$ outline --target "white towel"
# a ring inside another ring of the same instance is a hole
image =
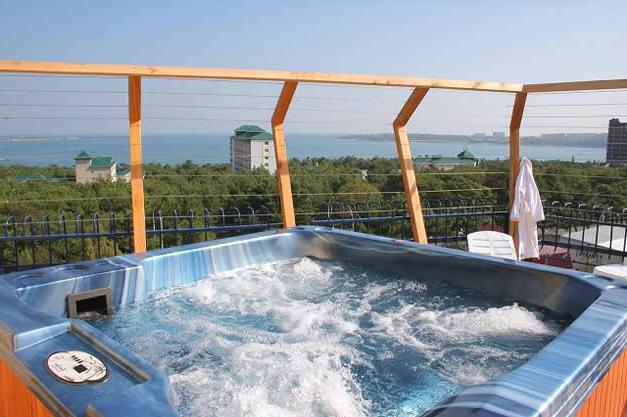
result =
[[[518,222],[519,251],[518,252],[520,259],[531,258],[538,258],[539,254],[537,228],[537,222],[545,219],[541,198],[533,176],[531,160],[523,157],[520,162],[520,166],[515,188],[515,196],[512,208],[510,214],[510,219]]]

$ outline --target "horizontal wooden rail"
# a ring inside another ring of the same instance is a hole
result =
[[[227,80],[282,81],[291,81],[313,83],[364,85],[400,87],[418,87],[501,92],[522,92],[523,84],[461,80],[433,79],[413,77],[360,75],[354,74],[258,70],[157,66],[68,63],[0,60],[0,73],[13,73],[73,75],[110,76],[130,76],[176,78],[218,79]]]
[[[434,79],[418,77],[382,76],[355,74],[265,70],[229,69],[192,67],[158,66],[113,64],[94,64],[9,60],[0,60],[0,73],[102,76],[134,76],[149,77],[265,81],[292,81],[308,83],[362,85],[399,87],[451,89],[456,90],[470,90],[514,93],[519,92],[535,93],[550,92],[560,92],[627,88],[627,79],[615,79],[523,84],[485,81]]]
[[[523,91],[527,93],[559,92],[579,91],[588,90],[597,90],[618,89],[627,88],[627,79],[612,79],[608,80],[601,80],[579,81],[565,82],[530,84],[525,84],[523,87]]]

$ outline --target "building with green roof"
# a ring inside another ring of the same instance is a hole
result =
[[[230,153],[233,172],[244,172],[253,170],[259,168],[263,168],[273,174],[276,170],[276,162],[273,143],[273,138],[271,134],[260,127],[256,125],[242,125],[235,129],[233,135],[230,139]]]
[[[126,182],[130,181],[130,174],[127,169],[118,169],[118,164],[114,161],[112,157],[106,156],[91,156],[84,150],[75,156],[75,171],[76,183],[82,184],[100,180],[105,181],[116,182],[119,178]]]
[[[118,178],[123,177],[125,178],[125,183],[130,181],[130,165],[128,164],[121,163],[117,165],[117,174]],[[129,178],[127,180],[126,177],[127,177]]]
[[[87,160],[92,158],[83,150],[77,156],[76,154],[75,160]]]
[[[417,167],[418,168],[437,168],[443,170],[449,170],[459,166],[477,167],[479,160],[466,148],[455,157],[444,157],[441,155],[429,155],[419,156],[413,159]]]

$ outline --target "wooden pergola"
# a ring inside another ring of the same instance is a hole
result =
[[[520,129],[527,95],[536,93],[627,88],[627,79],[600,80],[530,84],[388,76],[358,75],[354,74],[256,70],[153,66],[68,63],[0,60],[0,73],[128,77],[128,105],[131,178],[131,200],[134,252],[141,253],[146,252],[146,240],[142,162],[141,107],[141,78],[174,78],[253,81],[282,81],[283,85],[271,121],[277,168],[277,176],[283,228],[288,228],[296,225],[286,148],[284,121],[299,83],[378,86],[383,87],[406,87],[414,89],[391,125],[395,136],[397,151],[411,225],[413,238],[418,243],[428,243],[406,126],[430,89],[464,90],[509,93],[515,95],[509,128],[509,206],[513,203],[515,183],[519,168],[520,152]],[[517,234],[517,223],[510,221],[509,232],[516,240]]]
[[[148,77],[227,80],[282,81],[283,86],[271,119],[277,165],[277,172],[283,227],[288,228],[296,225],[284,133],[284,121],[299,83],[362,85],[389,87],[408,87],[414,89],[392,123],[414,240],[421,243],[428,243],[406,127],[410,119],[430,89],[445,89],[499,92],[515,94],[509,129],[510,141],[509,198],[510,208],[513,201],[513,191],[519,167],[520,151],[520,129],[527,95],[535,93],[627,88],[627,79],[602,80],[532,84],[519,84],[457,80],[430,79],[413,77],[395,77],[326,73],[277,71],[122,65],[83,64],[50,62],[0,61],[0,73],[53,75],[110,76],[128,78],[128,105],[131,176],[131,194],[134,249],[136,253],[146,252],[146,240],[142,162],[141,109],[141,80]],[[606,412],[624,398],[619,386],[627,371],[624,353],[600,381],[577,413],[577,417],[611,416]],[[5,380],[0,379],[0,393],[5,398],[12,398],[12,407],[21,407],[30,417],[48,417],[52,415],[32,393],[27,386],[0,361],[0,376],[5,372]],[[515,221],[510,223],[509,233],[515,238],[517,234]]]

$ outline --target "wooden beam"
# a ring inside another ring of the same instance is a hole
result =
[[[128,100],[129,122],[130,167],[131,177],[130,183],[131,187],[131,197],[134,253],[142,253],[146,251],[146,239],[143,182],[142,162],[141,125],[141,77],[137,76],[128,76]]]
[[[288,162],[284,132],[284,121],[291,102],[297,87],[298,83],[294,81],[286,81],[283,86],[274,111],[271,121],[277,171],[278,186],[283,227],[287,228],[296,226]]]
[[[516,181],[518,174],[520,162],[520,130],[527,93],[516,93],[509,128],[509,158],[510,162],[509,179],[509,206],[510,213],[514,201]],[[509,233],[513,239],[517,253],[519,241],[518,236],[518,222],[509,220]]]
[[[523,84],[461,80],[433,79],[414,77],[360,75],[353,74],[263,70],[227,69],[183,67],[102,64],[93,64],[0,60],[0,73],[17,73],[73,75],[110,76],[127,76],[214,79],[269,81],[290,81],[316,83],[367,85],[399,87],[418,87],[503,92],[522,92]]]
[[[337,73],[327,73],[287,71],[207,68],[110,64],[94,64],[7,60],[0,60],[0,73],[16,73],[62,75],[107,76],[129,76],[179,78],[221,79],[267,81],[291,81],[315,83],[348,84],[399,87],[414,87],[504,92],[522,92],[533,93],[627,88],[627,79],[618,79],[526,84],[467,80],[433,79],[417,77],[383,76]]]
[[[427,244],[427,237],[416,179],[411,151],[407,134],[406,125],[418,106],[427,94],[429,88],[416,88],[411,94],[393,123],[393,126],[397,148],[399,162],[404,188],[406,195],[409,215],[411,222],[412,234],[415,242]]]
[[[627,88],[627,79],[612,79],[608,80],[599,80],[579,81],[565,82],[549,83],[527,84],[523,85],[523,91],[527,93],[558,92],[578,91],[589,90],[597,90],[618,89]]]

